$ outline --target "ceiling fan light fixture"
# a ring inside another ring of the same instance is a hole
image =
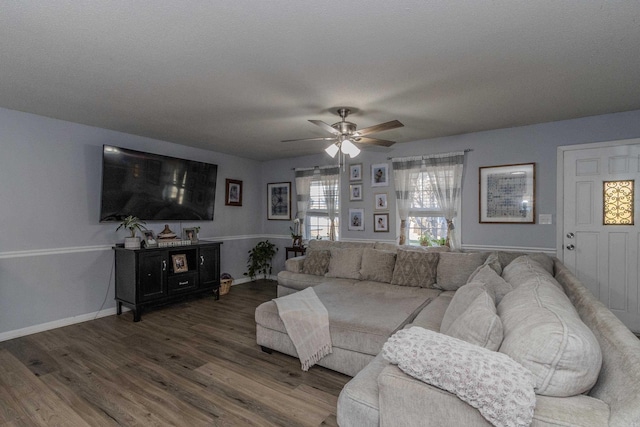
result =
[[[334,143],[327,147],[325,150],[326,153],[333,158],[335,158],[336,155],[340,149],[339,149],[338,145]]]
[[[345,154],[347,154],[352,158],[356,157],[360,152],[361,150],[349,139],[344,139],[342,142],[341,147],[341,151]]]

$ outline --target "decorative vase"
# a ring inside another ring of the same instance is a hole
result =
[[[141,243],[140,238],[138,237],[126,237],[125,240],[124,245],[125,249],[140,249]]]

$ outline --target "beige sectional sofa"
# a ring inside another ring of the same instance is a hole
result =
[[[508,355],[531,371],[536,382],[536,402],[532,426],[640,426],[640,341],[574,277],[562,263],[543,254],[481,253],[434,252],[442,249],[405,248],[383,243],[312,242],[306,256],[290,259],[278,277],[278,295],[282,296],[312,286],[329,313],[333,353],[320,360],[318,364],[354,377],[343,389],[338,402],[338,423],[342,426],[404,426],[491,425],[477,409],[451,393],[410,376],[384,358],[381,352],[388,338],[401,329],[415,326],[449,335]],[[298,356],[280,318],[274,302],[269,301],[256,308],[257,343],[265,349]]]

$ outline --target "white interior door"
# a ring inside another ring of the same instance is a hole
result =
[[[559,242],[562,246],[559,255],[576,276],[614,313],[634,332],[640,332],[640,304],[638,284],[639,270],[639,217],[636,185],[640,185],[640,140],[630,140],[619,145],[574,149],[564,146],[563,157],[563,222]],[[609,210],[610,214],[606,216],[604,206],[606,199],[611,201],[614,209]],[[632,181],[633,191],[619,181]],[[605,181],[609,189],[606,193],[615,197],[610,199],[605,194]],[[612,221],[629,223],[617,225],[607,224]],[[627,203],[629,196],[633,197],[631,203]]]

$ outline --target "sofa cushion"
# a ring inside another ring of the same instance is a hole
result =
[[[379,250],[368,248],[364,248],[360,273],[363,280],[370,280],[380,282],[390,283],[392,279],[394,268],[396,261],[396,254],[393,252]]]
[[[471,276],[467,284],[473,283],[485,285],[489,289],[495,294],[495,299],[496,305],[499,304],[503,297],[508,293],[513,290],[513,286],[503,278],[490,266],[485,264],[476,271],[475,275]]]
[[[508,355],[531,371],[536,381],[536,394],[561,397],[577,395],[589,391],[598,378],[602,361],[602,354],[598,343],[592,332],[581,320],[570,300],[560,288],[553,278],[535,262],[525,256],[513,262],[505,268],[503,276],[519,279],[512,270],[519,272],[527,281],[514,286],[514,290],[507,294],[498,306],[498,313],[503,323],[504,339],[499,351]]]
[[[452,337],[495,351],[499,348],[503,338],[503,330],[502,323],[496,312],[494,297],[485,289],[483,290],[471,303],[463,313],[455,319],[448,328],[441,328],[441,332]]]
[[[437,267],[440,253],[436,252],[427,252],[399,249],[393,274],[391,283],[394,285],[420,287],[431,287],[435,283]]]
[[[502,277],[515,288],[519,287],[523,284],[543,277],[560,289],[562,289],[562,287],[548,271],[538,262],[528,255],[522,255],[515,259],[504,268]]]
[[[397,331],[385,344],[382,351],[383,357],[409,375],[420,380],[455,394],[462,400],[477,408],[484,418],[496,426],[519,425],[529,425],[532,421],[536,400],[534,392],[534,380],[531,373],[521,365],[503,354],[491,351],[439,333],[417,327]]]
[[[499,260],[498,253],[496,252],[491,252],[487,257],[484,263],[475,270],[468,278],[467,283],[473,280],[473,279],[486,265],[490,268],[499,276],[501,276],[503,270]]]
[[[503,269],[516,259],[524,255],[528,256],[533,260],[539,263],[548,273],[552,275],[554,274],[553,264],[553,259],[549,256],[543,253],[532,253],[512,252],[498,251],[496,253],[499,259],[500,264]]]
[[[420,311],[413,321],[404,327],[407,328],[413,326],[418,326],[423,328],[432,330],[437,332],[440,331],[441,322],[449,304],[452,300],[454,293],[450,291],[444,291]]]
[[[490,253],[484,252],[472,253],[450,252],[442,252],[440,256],[437,267],[437,278],[435,287],[444,290],[456,290],[467,283],[468,279],[473,272],[484,263]]]
[[[310,274],[319,276],[323,276],[327,273],[329,265],[330,259],[331,254],[329,250],[320,250],[316,249],[307,251],[304,261],[302,273],[306,274]]]
[[[363,248],[347,248],[343,249],[339,248],[330,248],[331,254],[328,271],[325,275],[326,277],[335,278],[357,279],[361,279],[360,273],[363,250]]]

